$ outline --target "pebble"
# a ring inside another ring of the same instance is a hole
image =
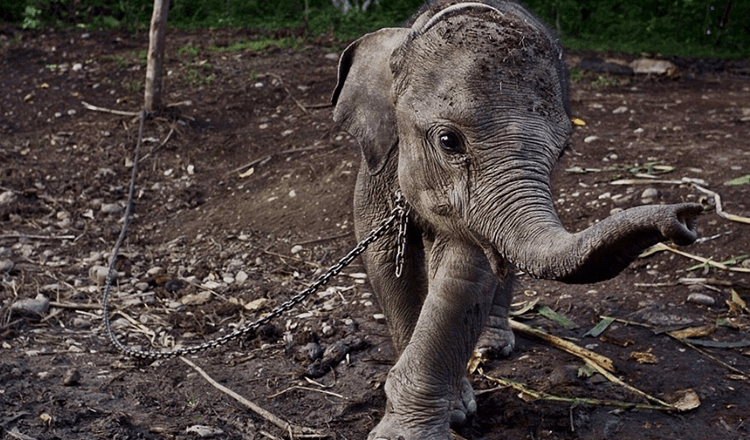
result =
[[[259,310],[261,309],[268,304],[269,300],[270,299],[264,298],[259,298],[245,304],[244,307],[246,310],[254,312]]]
[[[149,289],[149,284],[146,282],[139,282],[135,284],[135,288],[139,291],[144,292]]]
[[[339,54],[337,53],[329,53],[325,55],[325,59],[337,61],[339,60]]]
[[[122,213],[124,209],[121,205],[117,203],[113,203],[107,204],[108,203],[103,203],[100,208],[100,211],[105,214],[117,214]]]
[[[296,245],[291,248],[291,253],[293,254],[297,254],[304,248],[300,245]]]
[[[320,344],[313,342],[311,342],[300,348],[301,354],[310,361],[314,361],[321,357],[324,351]]]
[[[13,203],[16,199],[17,197],[14,192],[8,191],[6,191],[0,194],[0,206],[9,204]]]
[[[194,425],[186,428],[186,432],[194,434],[202,438],[210,438],[224,435],[224,431],[219,428],[209,426],[199,425]]]
[[[147,275],[154,277],[161,275],[164,273],[164,268],[160,266],[155,266],[147,270]]]
[[[93,265],[89,270],[89,277],[91,281],[98,285],[103,285],[105,284],[109,268],[99,265]],[[113,281],[116,278],[116,273],[114,273]]]
[[[1,260],[0,261],[0,273],[8,272],[12,270],[14,266],[14,264],[11,260],[5,259]]]
[[[611,112],[614,114],[620,114],[624,113],[628,111],[628,108],[624,106],[619,106],[621,107],[618,107]]]
[[[386,318],[384,314],[378,313],[379,314],[374,314],[373,317],[374,320],[379,323],[384,323],[386,322]]]
[[[81,379],[81,375],[78,369],[72,368],[65,371],[62,378],[62,382],[64,386],[74,386],[79,384]]]
[[[12,314],[14,312],[18,314],[30,316],[41,317],[46,313],[50,306],[50,301],[43,294],[39,294],[33,299],[24,299],[17,301],[11,305],[10,309]]]
[[[599,137],[598,136],[594,136],[592,135],[593,136],[589,136],[585,138],[584,139],[584,143],[591,143],[599,139]]]
[[[700,293],[695,293],[695,292],[688,295],[687,302],[703,305],[709,306],[713,306],[716,302],[714,298],[708,295]]]
[[[79,329],[87,329],[91,327],[91,322],[85,319],[79,317],[75,317],[77,318],[74,318],[72,324],[74,328]]]
[[[248,279],[248,275],[247,273],[243,271],[239,271],[236,275],[235,278],[235,282],[238,284],[244,284],[244,282]]]

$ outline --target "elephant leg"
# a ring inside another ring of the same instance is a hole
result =
[[[508,315],[510,304],[512,300],[512,280],[507,280],[503,283],[499,284],[495,292],[491,310],[483,333],[477,346],[477,350],[482,356],[497,357],[509,357],[515,346],[515,337],[510,327],[508,320]]]
[[[481,250],[458,240],[438,237],[433,244],[429,258],[429,290],[411,338],[397,362],[389,373],[384,389],[388,400],[384,417],[369,435],[368,439],[439,440],[450,440],[449,426],[457,403],[467,393],[466,366],[478,339],[492,303],[492,296],[497,286],[497,280]]]

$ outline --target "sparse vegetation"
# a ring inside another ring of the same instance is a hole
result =
[[[745,18],[750,14],[750,2],[702,0],[675,0],[669,1],[633,0],[627,3],[616,0],[604,0],[583,2],[572,0],[527,0],[526,4],[544,20],[563,35],[564,44],[571,49],[613,50],[633,53],[656,52],[668,55],[688,55],[706,57],[750,57],[750,26]],[[362,12],[357,9],[344,13],[335,8],[330,0],[281,0],[270,2],[263,0],[184,0],[171,5],[169,21],[171,26],[211,28],[224,27],[240,27],[274,29],[301,29],[309,36],[330,32],[344,41],[380,27],[397,25],[407,19],[421,4],[423,0],[382,0]],[[46,27],[113,28],[147,29],[152,9],[152,0],[135,0],[126,2],[110,0],[22,0],[0,3],[0,20],[16,23],[27,29]]]

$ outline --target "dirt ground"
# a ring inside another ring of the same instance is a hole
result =
[[[572,109],[582,121],[556,172],[553,191],[561,218],[570,230],[580,230],[619,209],[646,203],[703,202],[707,210],[699,220],[700,242],[681,250],[725,264],[720,269],[665,250],[640,259],[612,281],[576,287],[519,276],[514,310],[537,304],[516,319],[613,359],[617,378],[669,404],[686,394],[698,397],[700,406],[685,413],[569,400],[573,398],[657,404],[585,368],[581,359],[523,333],[510,359],[483,362],[484,374],[524,384],[530,390],[570,399],[563,401],[542,400],[474,374],[471,379],[478,394],[478,415],[456,433],[465,439],[750,439],[750,346],[750,315],[740,302],[750,300],[750,225],[717,216],[713,199],[680,179],[697,179],[721,195],[725,212],[750,216],[749,185],[724,185],[750,173],[750,77],[746,62],[675,60],[682,70],[676,77],[610,76],[578,70],[573,74]],[[187,439],[204,435],[230,439],[283,438],[286,433],[223,393],[179,359],[139,363],[118,353],[106,337],[100,309],[103,289],[96,266],[105,266],[121,227],[138,128],[138,118],[87,110],[82,102],[113,110],[136,111],[141,107],[147,35],[108,31],[33,32],[4,27],[0,32],[0,381],[0,436],[4,439]],[[171,113],[148,121],[139,170],[135,216],[119,261],[111,314],[116,333],[128,344],[143,348],[195,344],[222,335],[259,317],[303,288],[355,244],[350,207],[359,154],[352,140],[332,126],[329,102],[342,43],[320,38],[291,49],[231,49],[230,44],[258,37],[251,30],[171,31],[168,37],[166,91]],[[359,259],[326,287],[255,335],[189,358],[220,383],[287,421],[322,431],[334,439],[363,439],[384,412],[383,384],[394,353]],[[693,340],[739,343],[734,348],[688,346],[665,331],[706,326]],[[576,323],[569,329],[539,313],[545,306]],[[604,316],[617,318],[599,338],[587,334]],[[584,56],[617,57],[616,54],[570,54],[572,67]]]

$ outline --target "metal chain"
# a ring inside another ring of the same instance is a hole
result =
[[[405,203],[401,191],[396,191],[396,205],[405,207],[399,211],[399,221],[397,243],[396,264],[395,275],[397,279],[402,276],[404,265],[405,253],[407,238],[406,234],[407,230],[408,217],[410,210]]]
[[[132,175],[129,200],[122,231],[113,251],[108,272],[103,299],[103,317],[107,334],[111,341],[119,351],[128,356],[144,359],[166,359],[182,355],[193,354],[220,346],[237,339],[253,331],[266,324],[303,301],[338,274],[358,256],[363,253],[370,244],[384,235],[388,229],[392,227],[396,220],[400,220],[397,259],[397,277],[402,273],[404,255],[406,223],[408,219],[408,210],[401,192],[397,191],[395,197],[395,205],[391,212],[389,217],[385,219],[374,229],[353,249],[307,288],[292,297],[265,316],[229,334],[195,346],[165,351],[154,351],[134,349],[122,343],[113,332],[109,318],[108,305],[108,299],[114,272],[114,264],[116,260],[118,251],[126,232],[132,205],[132,201],[138,158],[138,149],[141,142],[145,117],[145,111],[142,115]]]

